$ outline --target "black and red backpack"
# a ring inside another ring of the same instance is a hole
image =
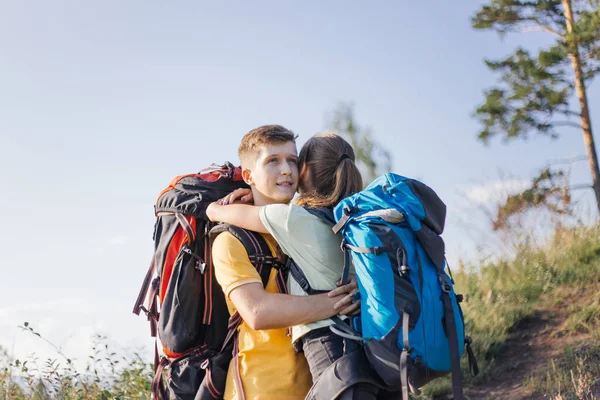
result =
[[[133,310],[138,316],[143,310],[150,322],[152,336],[160,339],[164,356],[160,357],[157,342],[155,352],[155,376],[152,383],[153,399],[222,399],[227,372],[231,358],[237,353],[237,329],[242,321],[240,314],[229,315],[222,289],[216,280],[211,257],[211,244],[215,235],[226,230],[233,234],[244,246],[252,263],[257,269],[265,286],[273,267],[279,269],[278,283],[285,283],[283,266],[272,254],[261,235],[229,225],[215,225],[206,217],[206,209],[210,203],[219,199],[239,188],[247,187],[241,176],[241,169],[227,163],[223,166],[214,166],[199,173],[177,176],[159,195],[155,205],[156,221],[154,231],[155,252]],[[163,373],[167,371],[167,386],[163,381]],[[285,292],[285,285],[279,285],[280,291]],[[142,304],[147,296],[147,305]]]

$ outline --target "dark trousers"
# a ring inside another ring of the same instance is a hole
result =
[[[351,340],[345,339],[340,336],[333,333],[328,327],[323,327],[312,331],[303,336],[300,340],[302,345],[302,349],[308,362],[314,383],[328,367],[344,355],[344,351],[348,352],[353,350],[358,346],[356,342]],[[397,399],[401,399],[401,392],[390,393],[386,392],[374,385],[366,383],[358,383],[345,390],[338,398],[340,400],[354,400]]]

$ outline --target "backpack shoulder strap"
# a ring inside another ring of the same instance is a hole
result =
[[[299,284],[303,291],[310,295],[329,292],[325,290],[317,290],[312,288],[304,273],[293,259],[288,259],[288,266],[289,272],[294,280]],[[303,207],[306,211],[322,220],[331,226],[335,226],[335,221],[332,210],[326,207]]]
[[[266,287],[270,276],[271,268],[275,268],[279,271],[277,280],[278,288],[281,293],[287,293],[286,280],[286,269],[283,263],[278,260],[272,253],[264,238],[259,233],[251,231],[235,226],[227,224],[219,224],[212,228],[210,232],[211,240],[217,235],[223,232],[227,231],[240,241],[244,247],[252,264],[256,268],[260,275],[264,287]]]
[[[239,240],[243,245],[253,266],[257,269],[264,287],[266,288],[272,268],[278,269],[277,280],[278,289],[282,293],[287,293],[286,282],[285,269],[283,265],[272,253],[264,238],[258,233],[240,228],[232,225],[220,224],[211,230],[211,236],[226,231],[227,231]],[[228,324],[228,331],[220,352],[230,354],[233,359],[237,358],[238,350],[238,337],[237,339],[238,328],[244,320],[237,311],[230,318]],[[239,374],[239,366],[237,362],[234,362],[234,382],[241,399],[245,399],[243,386]],[[211,370],[208,374],[212,374]]]
[[[272,254],[264,238],[259,234],[255,232],[246,230],[232,225],[227,225],[226,230],[240,241],[244,247],[252,264],[257,270],[260,275],[264,287],[266,288],[272,267],[278,263],[277,259]]]
[[[319,218],[328,224],[332,227],[336,225],[335,216],[334,218],[333,210],[327,207],[304,207],[304,209],[313,215]]]

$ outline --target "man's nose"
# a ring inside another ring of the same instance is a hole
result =
[[[288,162],[283,162],[282,165],[281,171],[280,171],[282,175],[291,175],[292,170]]]

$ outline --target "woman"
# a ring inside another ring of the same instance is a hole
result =
[[[259,213],[227,212],[227,207],[256,207],[242,204],[228,205],[239,198],[246,203],[252,199],[248,190],[237,191],[220,201],[220,205],[212,204],[207,211],[209,218],[248,229],[271,234],[277,241],[282,251],[294,260],[312,288],[317,291],[329,291],[335,288],[342,274],[343,262],[343,253],[340,249],[341,237],[333,233],[330,224],[309,212],[306,208],[334,208],[339,201],[363,189],[362,177],[355,163],[355,154],[349,143],[339,136],[332,133],[322,133],[311,137],[302,148],[299,155],[299,197],[291,204],[274,204],[261,207]],[[292,327],[292,339],[296,348],[304,352],[310,368],[314,383],[329,366],[344,355],[344,339],[332,332],[328,327],[334,322],[329,319]],[[345,390],[339,399],[361,399],[376,398],[379,389],[371,384],[359,383]],[[308,295],[291,275],[288,284],[288,294],[301,296]]]

